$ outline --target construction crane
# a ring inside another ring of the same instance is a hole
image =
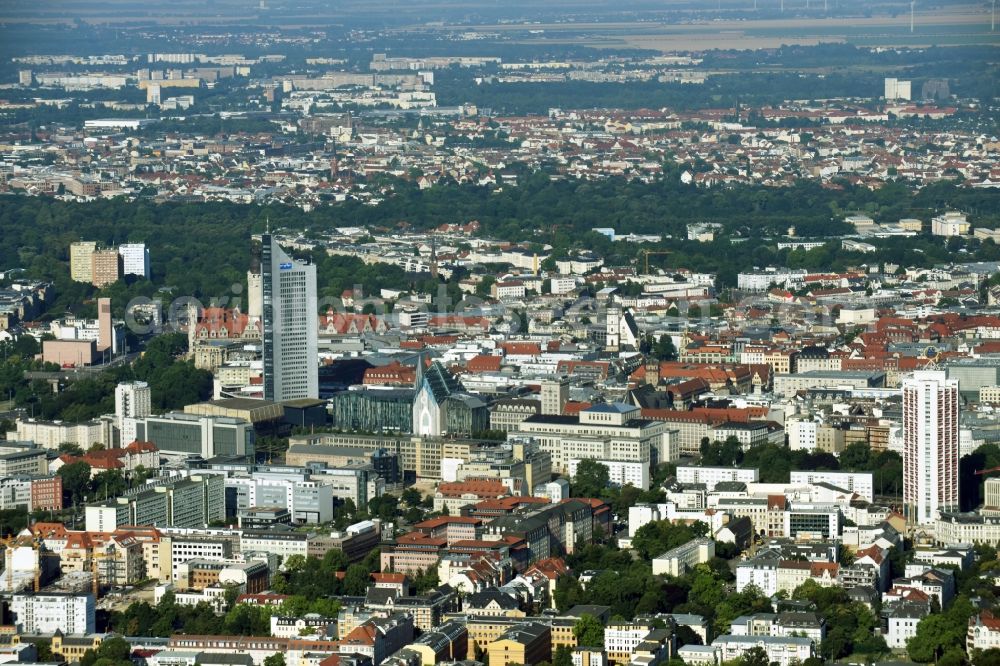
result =
[[[59,553],[43,550],[43,543],[38,539],[29,540],[25,537],[17,537],[12,535],[0,539],[0,543],[5,547],[5,565],[8,591],[13,592],[13,565],[14,549],[21,546],[26,547],[31,547],[36,553],[33,575],[33,588],[36,593],[41,590],[42,557],[59,557]]]
[[[649,275],[649,255],[665,255],[672,254],[672,251],[668,250],[642,250],[641,254],[644,255],[645,269],[644,275]]]
[[[36,539],[32,541],[32,546],[36,553],[34,576],[34,590],[37,594],[41,589],[42,557],[60,557],[60,554],[49,550],[43,550],[44,545],[40,539]]]
[[[1000,466],[975,471],[973,475],[984,475],[993,472],[1000,471]]]

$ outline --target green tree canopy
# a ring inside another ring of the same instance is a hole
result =
[[[707,525],[700,522],[689,525],[672,523],[671,521],[652,521],[638,529],[632,541],[632,545],[641,558],[651,559],[667,551],[684,544],[696,538],[706,536],[708,531]]]
[[[610,483],[610,474],[607,466],[594,460],[584,459],[579,462],[572,482],[573,494],[577,497],[600,497]]]
[[[602,648],[604,647],[604,625],[594,616],[584,612],[574,624],[573,629],[573,634],[576,639],[579,646]]]
[[[911,659],[918,662],[927,662],[938,661],[951,651],[960,651],[964,650],[969,618],[976,612],[968,597],[961,595],[956,598],[948,609],[942,612],[929,614],[918,623],[916,635],[907,642],[907,652]]]
[[[71,503],[77,503],[83,501],[85,493],[89,490],[91,475],[91,466],[87,463],[83,461],[78,461],[61,466],[56,474],[62,479],[63,493],[69,498]]]

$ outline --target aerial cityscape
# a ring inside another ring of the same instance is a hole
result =
[[[900,666],[1000,666],[1000,33],[995,0],[693,0],[554,1],[195,0],[7,0],[0,16],[0,662],[102,666]]]

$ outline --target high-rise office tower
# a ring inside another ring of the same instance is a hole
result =
[[[294,260],[283,251],[271,234],[265,233],[262,240],[261,277],[262,289],[264,398],[278,402],[295,399],[318,397],[318,357],[317,336],[318,332],[316,266]]]
[[[119,253],[122,259],[122,271],[124,275],[134,275],[146,278],[150,278],[150,258],[149,251],[144,243],[130,243],[119,246]]]
[[[948,380],[944,371],[919,371],[903,381],[903,396],[904,482],[903,486],[904,502],[908,520],[917,524],[926,524],[936,521],[940,512],[958,511],[959,505],[959,389],[957,380]]]
[[[115,411],[121,433],[121,445],[126,446],[136,440],[136,420],[151,415],[151,391],[148,383],[139,381],[122,383],[116,385],[115,396]]]

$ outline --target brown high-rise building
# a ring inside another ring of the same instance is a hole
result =
[[[93,286],[100,288],[118,281],[121,275],[122,269],[122,262],[118,250],[114,249],[103,249],[94,251],[91,255],[91,282]]]

